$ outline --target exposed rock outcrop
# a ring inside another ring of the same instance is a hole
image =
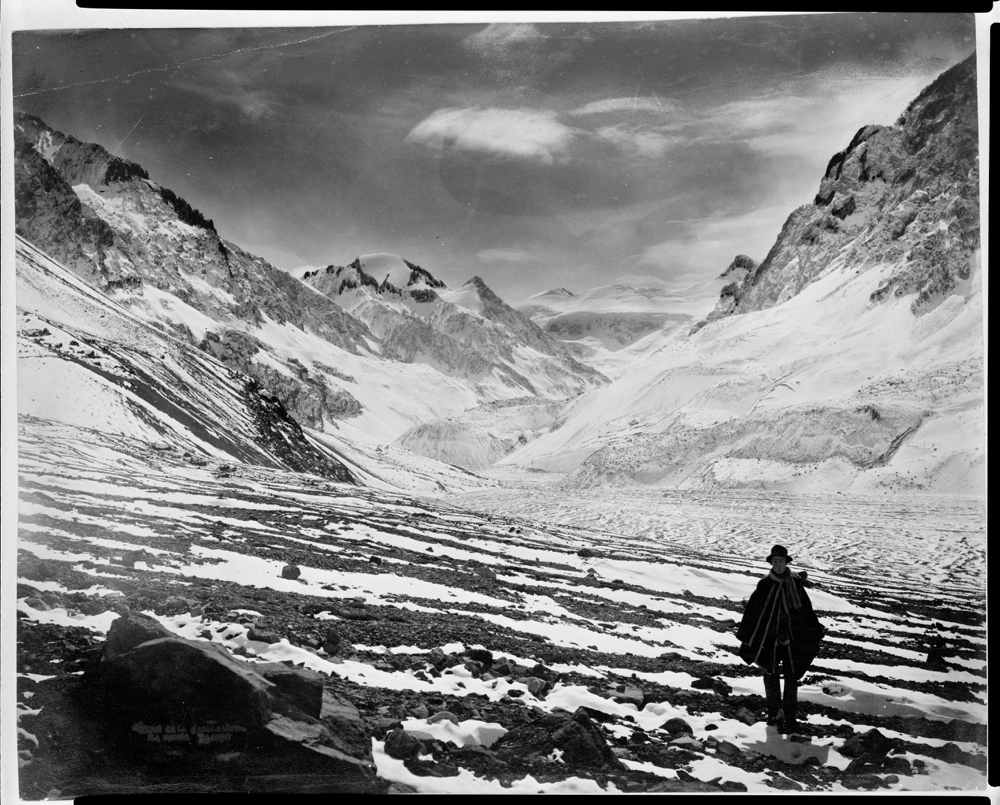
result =
[[[898,266],[870,298],[875,304],[893,296],[917,294],[911,306],[915,314],[928,311],[969,278],[979,241],[979,189],[976,60],[975,52],[929,85],[909,106],[892,127],[869,125],[857,131],[845,150],[832,156],[813,203],[799,208],[789,216],[768,255],[736,287],[726,286],[713,317],[769,308],[791,298],[824,273],[837,257],[861,271],[890,263]]]

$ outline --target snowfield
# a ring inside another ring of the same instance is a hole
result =
[[[982,502],[974,499],[687,493],[621,499],[620,494],[558,497],[553,487],[507,488],[420,500],[247,465],[191,467],[178,451],[81,431],[24,424],[21,436],[22,458],[18,601],[22,634],[37,628],[83,630],[100,643],[126,601],[182,638],[219,644],[247,663],[288,661],[329,677],[328,684],[353,699],[371,725],[385,723],[384,708],[400,708],[402,730],[430,734],[454,750],[489,746],[527,719],[584,707],[608,720],[600,726],[629,773],[686,785],[739,784],[734,790],[771,791],[782,777],[809,791],[848,791],[859,786],[846,741],[873,728],[899,746],[909,774],[876,775],[880,787],[894,791],[983,790],[986,748],[970,730],[986,722],[984,595],[985,537]],[[794,568],[809,572],[812,600],[829,634],[799,693],[807,735],[790,740],[751,716],[760,703],[761,679],[734,654],[741,607],[763,573],[766,550],[780,536],[794,554]],[[385,732],[375,729],[371,753],[381,779],[425,793],[612,792],[628,789],[625,777],[606,778],[552,756],[520,774],[445,763],[438,750],[424,759],[446,776],[429,775],[385,752]],[[49,763],[38,707],[49,681],[69,672],[66,660],[44,652],[26,657],[19,684],[33,705],[21,709],[22,777],[28,784]],[[527,672],[481,674],[459,664],[428,674],[434,650],[457,657],[475,647],[526,669],[541,662],[556,681],[535,693]],[[695,735],[682,751],[662,725],[683,718]],[[340,651],[324,651],[322,634],[332,626],[340,635]],[[722,695],[699,684],[706,677],[728,686]],[[181,611],[162,609],[171,596],[186,601]],[[297,580],[282,577],[289,562],[301,569]],[[962,557],[962,561],[934,562],[933,556]],[[929,650],[944,658],[928,666]],[[452,715],[427,723],[434,711]],[[264,642],[251,632],[273,632]]]

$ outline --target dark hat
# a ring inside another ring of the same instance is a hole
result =
[[[790,564],[792,561],[792,557],[788,555],[787,549],[783,546],[779,545],[774,545],[771,549],[770,553],[766,561],[770,562],[774,557],[785,557],[786,563]]]

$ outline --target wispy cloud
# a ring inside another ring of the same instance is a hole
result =
[[[592,115],[609,113],[636,112],[669,113],[674,110],[673,105],[655,97],[624,97],[604,99],[588,103],[573,110],[570,114],[577,115]]]
[[[275,113],[276,100],[267,90],[250,88],[244,76],[234,71],[225,70],[214,73],[212,81],[177,81],[175,87],[201,96],[213,103],[225,106],[234,106],[246,117],[254,121],[272,117]]]
[[[487,264],[502,263],[522,263],[540,260],[538,256],[522,250],[508,249],[485,249],[476,253],[477,258],[482,262]]]
[[[703,277],[721,273],[738,253],[747,254],[759,263],[773,243],[790,210],[785,204],[756,210],[740,215],[721,215],[676,222],[676,229],[673,237],[645,249],[638,260],[640,265],[655,266],[677,276],[689,273]]]
[[[642,127],[629,127],[622,124],[612,126],[602,127],[595,132],[597,137],[620,148],[625,152],[651,158],[662,157],[671,144],[671,138],[661,132],[654,129]]]
[[[576,134],[574,129],[559,122],[555,112],[524,109],[471,108],[461,109],[439,109],[412,129],[406,138],[406,142],[417,143],[441,150],[445,148],[480,152],[502,156],[540,161],[549,164],[566,151]]]

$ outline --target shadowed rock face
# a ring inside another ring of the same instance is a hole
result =
[[[897,265],[888,280],[871,295],[874,304],[894,296],[917,293],[912,309],[916,315],[931,309],[970,276],[972,255],[979,247],[979,192],[976,57],[975,53],[930,84],[912,103],[892,127],[866,126],[857,132],[845,150],[832,156],[813,204],[800,207],[789,216],[768,256],[735,287],[724,288],[718,307],[709,319],[773,307],[797,294],[817,278],[838,258],[861,270],[888,263]]]
[[[283,374],[272,367],[283,362],[270,345],[228,325],[235,322],[251,332],[269,320],[298,327],[347,352],[358,353],[373,336],[366,326],[326,298],[309,290],[298,280],[220,237],[211,221],[174,192],[152,181],[141,166],[112,156],[100,145],[82,142],[54,130],[34,116],[18,113],[14,124],[16,232],[127,307],[143,307],[144,287],[166,291],[221,325],[198,339],[181,319],[162,319],[173,335],[199,346],[277,392],[290,413],[311,427],[322,427],[324,416],[335,419],[358,415],[360,406],[347,391],[326,381],[326,371],[307,377],[293,371]],[[266,351],[271,362],[249,360],[254,351]],[[256,342],[248,354],[246,341]]]
[[[116,620],[110,629],[102,663],[91,669],[70,693],[78,721],[74,728],[91,734],[91,740],[71,747],[80,757],[64,756],[63,764],[88,768],[78,778],[78,795],[110,790],[121,793],[169,790],[182,778],[186,790],[236,791],[339,792],[373,793],[380,790],[372,760],[370,739],[353,704],[326,687],[326,678],[314,672],[277,663],[252,664],[235,659],[220,645],[162,635],[163,627],[147,616],[129,613]],[[86,764],[82,756],[97,753],[103,758],[100,764]]]

